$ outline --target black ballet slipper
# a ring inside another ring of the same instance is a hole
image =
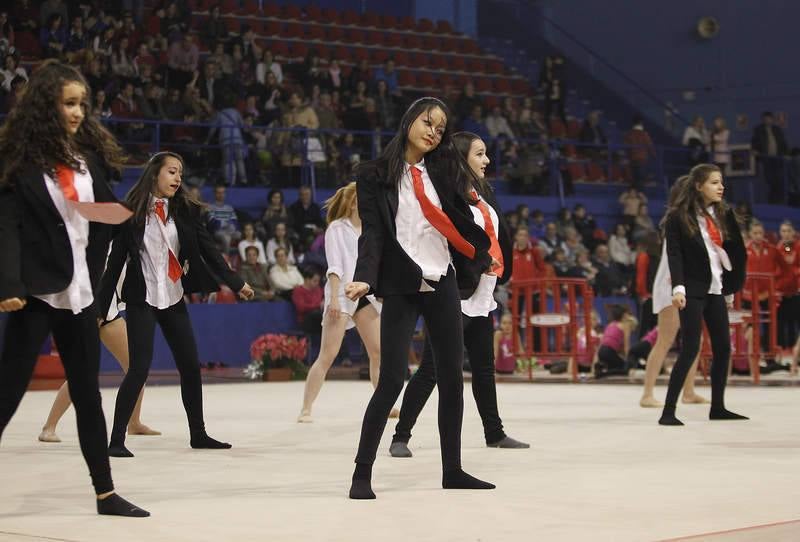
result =
[[[507,436],[496,442],[491,443],[487,443],[487,447],[493,448],[516,449],[526,449],[530,448],[530,444],[519,441]]]
[[[494,484],[478,479],[468,474],[459,468],[458,470],[444,472],[442,480],[442,487],[445,489],[462,489],[483,490],[494,489],[497,487]]]
[[[190,440],[190,446],[194,449],[228,449],[232,448],[232,445],[228,443],[218,441],[212,438],[205,433],[201,434],[193,435]]]
[[[709,420],[749,420],[749,418],[745,416],[732,412],[724,408],[711,408],[709,414]]]
[[[127,449],[123,444],[111,444],[108,449],[108,453],[109,457],[126,458],[131,458],[135,455]]]
[[[108,515],[128,517],[149,517],[150,513],[129,502],[115,493],[114,493],[102,499],[97,499],[97,510],[99,515]]]
[[[401,458],[409,458],[413,456],[406,442],[397,441],[391,443],[389,451],[392,457]]]

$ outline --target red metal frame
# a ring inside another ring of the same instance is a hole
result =
[[[561,359],[568,358],[573,382],[578,382],[577,343],[577,332],[580,325],[585,326],[587,341],[587,355],[594,357],[593,346],[591,340],[591,312],[593,308],[594,294],[586,279],[551,277],[513,282],[511,286],[511,297],[510,301],[514,344],[519,344],[520,316],[519,307],[521,298],[525,300],[526,311],[524,323],[525,353],[528,358],[535,356],[541,359]],[[548,324],[531,322],[531,318],[533,314],[540,315],[551,314],[568,317],[568,322]],[[555,329],[554,349],[549,349],[548,332],[550,328]],[[534,328],[538,328],[540,341],[538,352],[534,348]],[[537,311],[532,314],[531,309],[535,294],[539,294]],[[552,300],[553,306],[552,312],[547,310],[548,300]],[[533,365],[529,365],[529,380],[533,378]],[[582,315],[583,323],[579,322]]]

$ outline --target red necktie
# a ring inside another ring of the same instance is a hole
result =
[[[498,276],[502,276],[504,269],[504,261],[497,234],[495,231],[488,205],[483,200],[479,199],[477,192],[473,190],[472,195],[477,201],[476,205],[481,212],[484,220],[484,228],[490,240],[490,247],[489,252],[490,256],[498,262],[494,267],[493,270]]]
[[[707,230],[708,230],[709,236],[713,243],[718,247],[722,247],[722,240],[721,235],[714,221],[710,216],[706,215],[705,217]]]
[[[182,268],[178,260],[171,249],[168,247],[168,276],[173,282],[177,282],[182,277]],[[166,225],[167,219],[164,207],[164,200],[156,200],[155,205],[155,212],[164,225]]]
[[[71,168],[62,164],[56,166],[55,172],[57,180],[64,196],[68,200],[78,202],[79,198],[74,183],[74,170]]]
[[[439,208],[434,205],[428,198],[425,193],[421,170],[413,166],[410,169],[413,181],[414,193],[418,200],[425,217],[434,228],[447,238],[448,241],[457,251],[471,259],[475,257],[475,250],[474,246],[461,236],[448,216]]]

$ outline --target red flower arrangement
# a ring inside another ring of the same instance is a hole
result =
[[[266,334],[256,338],[250,345],[250,354],[253,362],[249,368],[252,378],[256,378],[273,368],[291,368],[293,379],[302,379],[307,373],[307,369],[304,363],[308,349],[307,339],[283,334]]]

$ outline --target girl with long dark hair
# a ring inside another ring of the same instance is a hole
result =
[[[101,315],[94,294],[104,267],[112,232],[111,225],[90,221],[79,211],[81,202],[116,202],[106,180],[125,160],[113,136],[89,113],[89,87],[81,74],[72,67],[53,60],[43,62],[32,75],[25,92],[0,129],[0,249],[0,312],[10,312],[0,363],[0,436],[10,421],[25,392],[42,345],[51,331],[58,346],[76,413],[80,445],[97,495],[98,514],[144,517],[150,514],[115,495],[107,451],[106,429],[99,388],[100,345],[97,322]]]
[[[180,375],[181,393],[189,424],[191,448],[226,449],[232,445],[212,439],[206,432],[203,415],[201,378],[197,348],[183,294],[215,292],[219,289],[218,278],[245,300],[254,295],[253,289],[231,270],[217,249],[202,220],[202,207],[182,185],[183,161],[180,155],[170,152],[161,152],[151,156],[138,180],[126,197],[126,203],[134,213],[115,238],[102,281],[99,298],[101,313],[106,314],[111,303],[123,265],[128,262],[126,276],[121,289],[120,300],[126,303],[130,365],[117,395],[113,427],[109,447],[109,455],[116,457],[134,457],[125,446],[125,430],[148,374],[152,360],[155,325],[159,324],[172,353]]]
[[[497,307],[493,295],[496,284],[503,284],[510,278],[512,270],[512,251],[511,238],[492,190],[485,176],[485,170],[490,161],[486,151],[486,146],[479,136],[468,132],[458,132],[452,137],[455,148],[465,159],[471,172],[470,207],[474,222],[485,231],[490,240],[490,254],[496,263],[491,273],[482,274],[475,288],[461,289],[461,307],[464,339],[472,371],[472,390],[483,425],[486,445],[495,448],[529,448],[529,445],[507,436],[498,412],[494,365],[494,328],[491,314]],[[400,415],[390,449],[391,455],[395,457],[412,457],[408,445],[412,428],[436,384],[436,370],[430,341],[426,338],[424,352],[420,366],[411,379],[404,394]]]
[[[731,350],[727,307],[732,303],[732,295],[743,286],[746,268],[746,252],[735,214],[723,199],[724,188],[721,170],[713,164],[699,164],[691,169],[685,182],[681,184],[663,219],[667,248],[667,255],[672,287],[672,303],[679,311],[683,340],[682,348],[671,374],[665,403],[659,425],[684,425],[675,415],[677,399],[688,372],[699,351],[703,320],[708,328],[712,351],[711,380],[712,394],[709,418],[713,420],[735,420],[748,418],[727,410],[723,402]]]
[[[423,315],[434,355],[439,393],[439,423],[443,469],[442,486],[446,489],[491,489],[495,486],[466,474],[461,468],[460,443],[463,408],[463,341],[459,289],[456,273],[474,288],[481,274],[490,267],[489,240],[484,231],[474,223],[467,201],[469,167],[453,145],[449,121],[452,117],[446,105],[436,98],[426,97],[413,102],[403,116],[396,134],[376,160],[361,164],[356,171],[358,206],[362,227],[354,279],[345,289],[347,297],[355,301],[370,292],[383,299],[381,322],[381,366],[378,384],[365,413],[350,494],[353,499],[375,499],[371,484],[372,467],[388,416],[403,387],[411,341],[418,317]]]

